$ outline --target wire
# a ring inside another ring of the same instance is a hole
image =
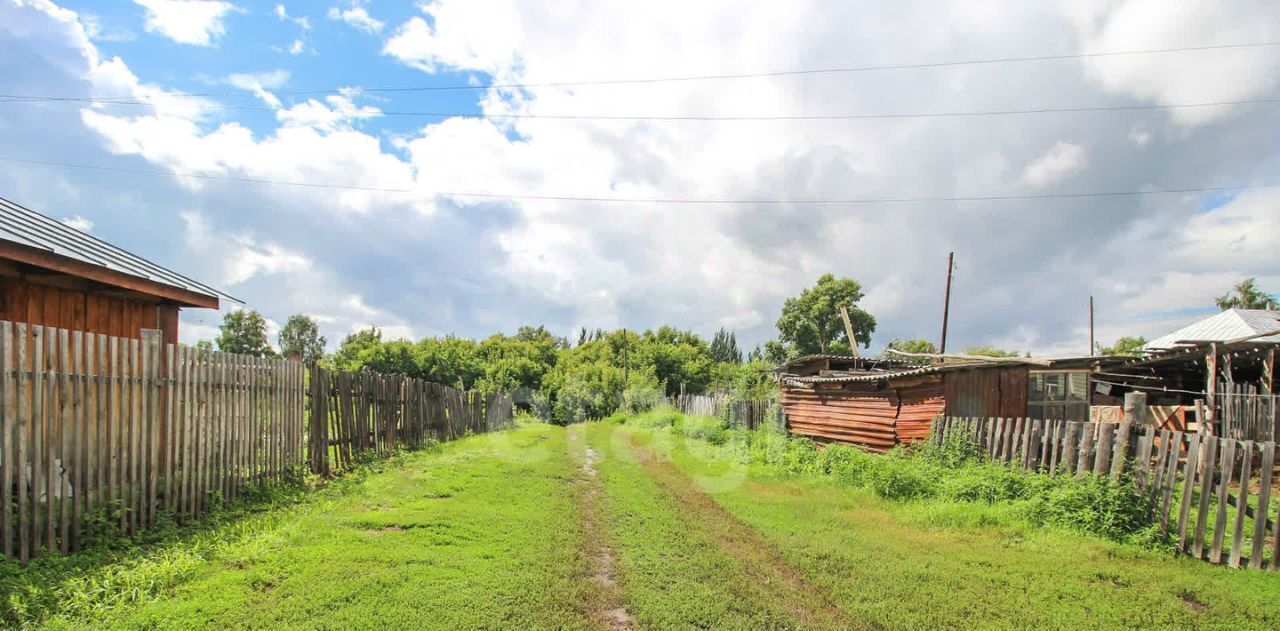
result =
[[[554,114],[501,114],[421,111],[379,111],[376,115],[387,116],[456,118],[503,120],[590,120],[613,121],[737,121],[741,122],[862,120],[991,117],[995,116],[1157,110],[1233,106],[1256,104],[1280,104],[1280,98],[1260,98],[1226,101],[1176,104],[1157,104],[1019,109],[958,112],[798,115],[738,115],[716,116],[685,115],[657,116]],[[56,102],[68,102],[110,105],[153,106],[151,101],[114,101],[83,97],[79,98],[58,98]],[[212,103],[208,109],[277,112],[280,108],[260,106],[226,106]],[[0,94],[0,103],[39,103],[44,101],[21,98]]]
[[[1093,192],[959,196],[884,197],[850,198],[801,198],[797,199],[619,197],[468,192],[462,191],[421,191],[412,189],[276,180],[237,176],[215,175],[191,172],[177,172],[38,160],[0,156],[0,161],[47,166],[170,177],[182,177],[200,179],[324,189],[405,194],[415,193],[436,196],[498,199],[613,203],[770,205],[885,204],[1066,199],[1121,197],[1163,194],[1181,194],[1227,192],[1280,188],[1280,184],[1267,184],[1227,187],[1201,187]]]
[[[1207,396],[1207,392],[1186,390],[1157,386],[1147,386],[1132,384],[1118,383],[1097,379],[1091,379],[1092,382],[1105,384],[1118,387],[1176,393],[1195,395]],[[1247,397],[1270,398],[1276,397],[1278,395],[1272,395],[1256,393],[1234,393],[1218,392],[1214,396],[1231,397]]]
[[[625,85],[761,78],[830,74],[845,74],[910,69],[940,68],[975,65],[1034,62],[1216,50],[1260,48],[1280,46],[1280,41],[1263,42],[1101,52],[992,58],[934,62],[834,67],[741,73],[723,73],[635,78],[563,81],[491,83],[475,85],[469,84],[360,88],[363,92],[407,92],[470,91],[498,89]],[[250,90],[191,93],[182,96],[198,97],[250,95]],[[314,90],[277,91],[277,95],[333,94],[338,89]]]

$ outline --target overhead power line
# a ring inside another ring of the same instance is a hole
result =
[[[364,92],[412,92],[475,91],[479,90],[624,85],[748,79],[830,74],[847,74],[909,69],[920,69],[1097,58],[1203,51],[1259,48],[1280,46],[1280,41],[1261,42],[1082,53],[1021,56],[930,62],[831,67],[738,73],[721,73],[630,78],[570,80],[537,82],[505,82],[478,84],[463,84],[356,88]],[[250,90],[190,92],[179,96],[201,97],[254,95]],[[277,95],[295,95],[328,94],[337,92],[339,88],[295,90],[272,92]],[[136,97],[128,95],[120,97],[103,97],[107,99],[131,99]]]
[[[1023,115],[1188,109],[1263,104],[1280,104],[1280,97],[1194,103],[1053,107],[967,111],[902,113],[760,115],[602,115],[580,114],[530,114],[522,113],[506,114],[430,111],[379,111],[377,116],[458,118],[498,120],[565,120],[632,121],[742,122],[922,119],[933,118],[967,118]],[[86,97],[82,98],[58,98],[58,102],[111,105],[154,106],[150,101],[113,101]],[[287,109],[261,106],[233,106],[211,105],[208,109],[217,110],[278,112]],[[42,101],[0,94],[0,103],[34,103]]]
[[[188,172],[178,172],[50,161],[0,156],[0,161],[46,166],[170,177],[321,189],[403,194],[413,193],[434,196],[543,201],[565,201],[615,203],[747,205],[859,205],[947,202],[989,202],[1023,200],[1080,199],[1176,194],[1217,193],[1280,188],[1280,184],[1263,184],[1239,186],[1195,187],[1109,191],[1028,194],[1006,194],[951,196],[858,197],[838,198],[716,198],[596,196],[557,194],[500,193],[465,191],[427,191],[411,189],[294,181]]]

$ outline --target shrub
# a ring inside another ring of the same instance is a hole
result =
[[[1103,476],[1088,475],[1078,478],[1065,476],[1056,478],[1031,500],[1029,507],[1029,516],[1036,523],[1058,525],[1119,540],[1123,540],[1144,531],[1147,525],[1142,497],[1128,476],[1115,481]]]

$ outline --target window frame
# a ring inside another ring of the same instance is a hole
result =
[[[1087,369],[1039,369],[1028,371],[1027,404],[1027,412],[1028,418],[1040,420],[1057,420],[1088,421],[1091,402],[1091,371]],[[1055,399],[1049,393],[1048,382],[1045,383],[1043,398],[1035,398],[1035,377],[1048,375],[1061,376],[1060,387],[1062,391]],[[1072,383],[1076,377],[1084,377],[1083,399],[1072,399]],[[1037,408],[1039,412],[1033,413]]]

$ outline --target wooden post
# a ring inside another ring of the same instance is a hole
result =
[[[946,352],[946,347],[949,317],[949,306],[951,290],[953,268],[954,256],[954,252],[950,252],[948,256],[948,265],[946,286],[944,300],[944,309],[942,329],[939,352],[941,354]],[[936,362],[941,364],[941,358]]]
[[[1144,423],[1147,405],[1147,396],[1145,392],[1132,391],[1124,395],[1123,406],[1123,420],[1133,426],[1139,426]]]
[[[1215,342],[1210,344],[1209,350],[1206,354],[1206,369],[1205,414],[1201,421],[1205,426],[1207,433],[1214,433],[1212,426],[1217,416],[1215,409],[1216,405],[1216,399],[1215,395],[1217,380],[1218,346]]]
[[[847,336],[850,344],[852,357],[861,357],[857,348],[857,343],[849,314],[846,306],[840,305],[840,311]]]

